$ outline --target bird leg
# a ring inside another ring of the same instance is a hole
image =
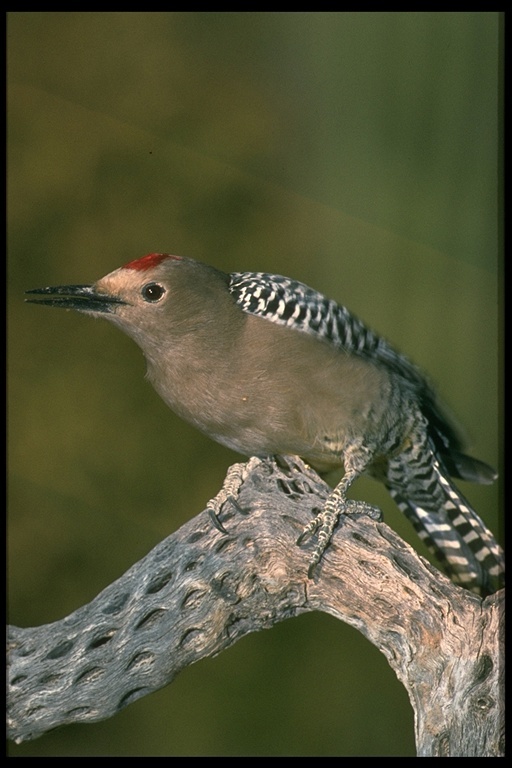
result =
[[[304,529],[297,540],[298,545],[318,531],[317,541],[308,569],[308,578],[311,579],[315,568],[320,561],[326,549],[330,543],[341,514],[365,514],[377,521],[382,520],[383,515],[380,509],[363,501],[347,499],[346,495],[351,484],[361,473],[358,469],[348,467],[344,476],[328,497],[324,507]]]

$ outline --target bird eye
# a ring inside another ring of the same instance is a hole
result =
[[[164,287],[160,284],[152,282],[147,284],[142,287],[141,292],[142,297],[145,301],[154,303],[159,301],[164,295],[166,291]]]

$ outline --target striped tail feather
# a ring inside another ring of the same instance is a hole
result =
[[[440,562],[443,569],[452,581],[482,596],[493,593],[504,585],[504,553],[492,534],[464,497],[452,483],[443,465],[431,446],[424,446],[421,452],[415,451],[414,461],[406,460],[404,454],[390,462],[386,485],[397,505],[413,525],[419,536]]]

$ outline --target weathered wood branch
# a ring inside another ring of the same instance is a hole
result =
[[[206,510],[161,543],[89,603],[62,620],[34,628],[8,627],[8,736],[18,743],[35,738],[60,725],[106,719],[133,701],[170,683],[183,668],[202,658],[218,654],[241,637],[307,611],[324,611],[359,629],[383,653],[408,692],[414,711],[418,755],[496,756],[503,754],[504,711],[502,655],[503,591],[483,601],[452,584],[385,525],[360,514],[343,518],[332,543],[310,581],[307,576],[309,546],[294,543],[315,508],[322,505],[330,489],[299,460],[287,463],[251,460],[239,496],[239,509],[227,502],[221,516],[227,534],[215,529]]]

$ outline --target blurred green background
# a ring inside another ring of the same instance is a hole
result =
[[[472,453],[497,467],[499,444],[499,179],[500,15],[496,13],[64,12],[8,13],[8,575],[10,624],[32,626],[57,620],[87,602],[214,496],[235,454],[210,442],[172,414],[144,380],[144,361],[135,344],[108,323],[22,303],[24,290],[45,285],[87,283],[149,251],[166,251],[190,256],[226,270],[260,270],[292,275],[347,305],[425,369],[465,429]],[[247,638],[216,659],[203,661],[182,673],[174,684],[133,704],[110,721],[60,729],[33,742],[10,748],[10,755],[414,755],[413,718],[407,696],[380,653],[359,633],[328,616],[312,613]],[[380,485],[362,479],[354,492],[384,508],[386,521],[419,549],[418,541]],[[500,536],[500,483],[492,487],[462,487],[481,515]]]

